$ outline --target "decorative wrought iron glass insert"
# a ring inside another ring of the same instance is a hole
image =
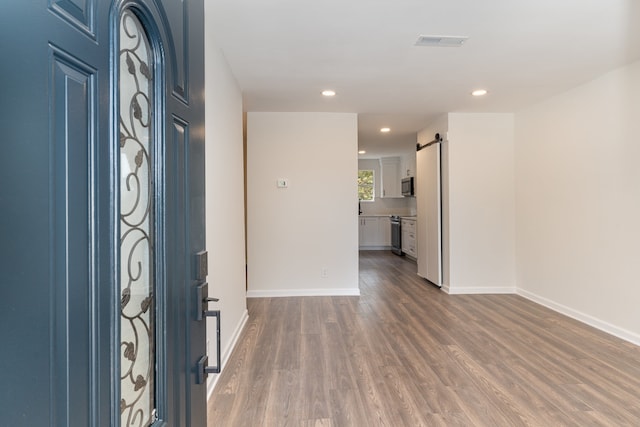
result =
[[[119,127],[120,165],[120,270],[121,316],[120,356],[121,360],[121,387],[120,406],[122,426],[149,426],[155,419],[155,338],[154,231],[153,126],[153,52],[144,28],[140,21],[132,11],[127,9],[121,15],[119,33],[120,46],[119,57],[119,106],[120,110]]]

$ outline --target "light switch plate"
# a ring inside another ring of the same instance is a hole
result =
[[[277,187],[280,188],[288,188],[288,183],[289,185],[288,179],[281,178],[277,180]]]

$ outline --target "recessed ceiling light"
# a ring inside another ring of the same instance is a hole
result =
[[[487,90],[483,89],[477,89],[479,90],[474,90],[471,94],[474,96],[482,96],[487,94],[488,93]]]
[[[415,44],[417,46],[444,47],[461,47],[465,43],[469,36],[449,36],[427,35],[420,35],[417,40]]]
[[[388,127],[384,127],[380,129],[380,132],[385,133],[391,132],[389,131],[392,130]]]
[[[324,90],[323,92],[322,90],[322,95],[326,97],[332,97],[336,95],[336,92],[333,90]]]
[[[364,154],[367,152],[365,150],[362,150],[358,151],[358,154]]]

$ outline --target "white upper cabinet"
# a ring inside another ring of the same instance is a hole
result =
[[[401,180],[404,176],[401,172],[401,157],[386,157],[380,159],[381,173],[381,192],[380,196],[383,198],[402,198],[401,185]]]
[[[401,157],[401,163],[400,168],[401,178],[411,177],[415,177],[416,171],[415,173],[416,165],[416,154],[414,150],[413,152],[406,154]]]

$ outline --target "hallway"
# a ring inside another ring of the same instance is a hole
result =
[[[413,426],[620,425],[636,425],[640,417],[640,348],[558,314],[516,295],[448,295],[417,277],[415,264],[384,251],[360,252],[360,297],[305,297],[248,299],[249,320],[209,402],[208,426]]]

